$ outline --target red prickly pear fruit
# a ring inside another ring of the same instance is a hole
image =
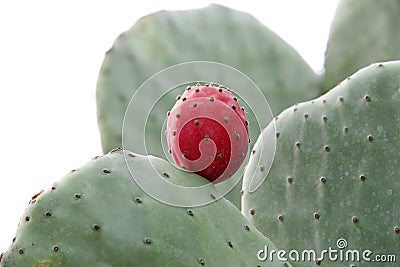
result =
[[[183,168],[196,173],[215,183],[221,182],[229,178],[238,170],[244,159],[248,150],[249,142],[247,122],[244,109],[239,106],[237,99],[227,88],[221,86],[217,87],[212,84],[188,86],[182,95],[177,97],[177,102],[168,114],[166,131],[168,146],[173,159],[177,165]]]

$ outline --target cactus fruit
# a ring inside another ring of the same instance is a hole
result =
[[[400,188],[400,107],[400,60],[370,65],[349,77],[336,87],[324,95],[314,100],[296,105],[287,109],[275,118],[276,132],[265,129],[255,145],[243,178],[243,191],[242,213],[262,232],[267,233],[279,248],[318,250],[336,248],[336,240],[347,239],[348,248],[361,251],[370,250],[376,253],[389,255],[400,252],[400,200],[398,188]],[[276,141],[276,152],[273,164],[268,174],[261,168],[264,163],[265,154],[263,150],[274,137]],[[255,191],[250,188],[252,179],[264,177],[264,183]],[[324,261],[321,265],[330,266],[343,266],[343,262],[334,262]],[[297,266],[310,266],[309,263],[291,263]]]
[[[400,59],[400,30],[398,26],[400,25],[400,1],[350,0],[341,0],[337,8],[336,13],[332,22],[330,32],[326,54],[325,65],[325,84],[324,88],[331,88],[357,70],[375,62],[394,60]]]
[[[145,161],[151,160],[163,177],[173,183],[190,185],[199,185],[209,182],[200,176],[178,171],[167,162],[158,158],[134,154],[128,151],[117,149],[106,155],[94,158],[91,162],[72,172],[31,201],[22,218],[15,237],[7,252],[1,258],[0,267],[49,267],[68,266],[72,267],[91,266],[212,266],[258,266],[257,251],[266,245],[271,249],[275,248],[272,243],[252,226],[230,202],[222,198],[209,205],[193,208],[176,207],[164,204],[152,198],[139,188],[130,175],[127,164],[134,168],[143,168]],[[283,262],[271,262],[269,266],[285,266]]]
[[[221,182],[232,176],[239,168],[246,156],[249,142],[248,131],[246,117],[244,110],[239,106],[237,97],[226,88],[209,84],[202,85],[198,84],[194,86],[188,86],[182,95],[177,97],[177,102],[168,114],[166,133],[169,149],[176,164],[188,170],[193,171],[213,182]]]

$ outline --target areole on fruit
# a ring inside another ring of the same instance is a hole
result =
[[[188,86],[182,96],[177,97],[177,101],[175,105],[168,114],[167,127],[166,132],[169,149],[176,164],[185,169],[196,173],[215,183],[221,182],[229,178],[241,165],[247,153],[249,142],[246,116],[243,108],[240,107],[237,98],[229,89],[211,84],[201,85],[197,84],[194,86]]]

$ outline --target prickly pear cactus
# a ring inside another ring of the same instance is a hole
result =
[[[359,69],[375,62],[400,59],[400,51],[398,48],[400,44],[400,31],[399,27],[400,23],[400,1],[348,0],[341,0],[339,4],[331,26],[325,63],[325,89],[332,88],[339,82]]]
[[[320,79],[294,49],[249,14],[217,5],[211,5],[202,9],[182,11],[162,11],[144,17],[135,23],[132,28],[120,35],[106,55],[98,77],[97,88],[97,116],[103,150],[105,152],[115,147],[122,147],[122,130],[124,116],[139,119],[149,113],[145,107],[151,99],[160,97],[159,109],[152,111],[147,120],[146,143],[149,147],[147,152],[143,147],[142,128],[133,123],[125,125],[125,131],[130,137],[124,136],[123,147],[141,154],[149,154],[165,158],[160,141],[165,114],[175,103],[175,95],[160,95],[160,90],[173,80],[175,75],[165,75],[165,79],[157,79],[152,89],[147,91],[144,97],[140,99],[141,107],[135,107],[136,114],[125,114],[129,102],[140,85],[157,72],[173,65],[190,61],[210,61],[222,63],[235,68],[247,75],[258,85],[271,105],[272,111],[276,113],[295,103],[316,97],[319,93]],[[198,81],[222,83],[221,79],[226,78],[226,73],[199,67],[187,69],[186,73],[178,74],[189,82]],[[257,128],[257,121],[249,116],[250,132],[250,139],[255,140],[260,132]],[[240,206],[239,185],[227,196],[235,205]],[[257,102],[249,98],[249,103]],[[238,77],[227,77],[231,80]],[[199,81],[197,77],[205,77]]]
[[[333,249],[345,251],[349,249],[359,251],[372,250],[371,261],[376,254],[397,255],[400,250],[400,168],[400,61],[377,63],[359,71],[326,94],[314,100],[296,105],[287,109],[275,118],[276,132],[265,129],[255,145],[243,180],[244,192],[241,212],[261,231],[268,234],[278,247],[284,249],[313,250]],[[275,138],[277,143],[274,162],[268,174],[268,170],[263,168],[270,141]],[[327,254],[325,260],[318,263],[324,266],[345,266],[344,261],[329,261]],[[309,262],[290,262],[297,266],[311,266]],[[252,181],[259,181],[266,178],[259,188]],[[365,259],[363,264],[373,265]]]
[[[257,251],[266,245],[274,249],[272,243],[253,227],[234,206],[223,198],[209,205],[195,208],[180,208],[164,204],[150,197],[139,188],[132,178],[125,161],[133,168],[143,168],[144,164],[150,158],[120,150],[116,150],[109,154],[95,158],[89,163],[67,175],[52,187],[30,201],[29,205],[21,219],[15,238],[1,260],[0,267],[10,267],[109,266],[257,266]],[[202,185],[208,181],[194,174],[183,174],[161,159],[151,158],[152,162],[158,171],[171,182],[182,185]],[[269,266],[285,266],[280,262],[272,262]]]

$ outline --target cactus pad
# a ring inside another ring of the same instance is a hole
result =
[[[314,100],[296,105],[286,110],[277,117],[275,122],[276,132],[272,132],[265,129],[255,145],[243,180],[244,188],[242,211],[260,231],[267,233],[279,248],[304,250],[309,249],[322,250],[331,247],[335,250],[337,240],[347,239],[348,249],[370,250],[377,254],[396,254],[400,249],[400,198],[399,194],[400,182],[400,61],[373,64],[361,70],[348,78],[328,93]],[[276,152],[274,161],[269,173],[262,168],[269,142],[276,138]],[[252,179],[266,178],[258,189],[250,187]],[[343,262],[322,262],[328,266],[343,266]],[[303,261],[304,266],[311,266]]]
[[[149,158],[126,151],[115,150],[111,153],[94,159],[87,164],[67,175],[53,186],[33,199],[23,215],[13,242],[1,260],[0,267],[16,267],[99,266],[103,267],[120,266],[256,266],[258,261],[256,254],[258,250],[266,245],[273,248],[272,243],[253,227],[232,204],[222,198],[210,205],[194,208],[186,208],[170,206],[157,201],[142,191],[133,180],[127,168],[126,161],[134,168],[143,168],[145,162]],[[165,161],[152,157],[152,161],[161,175],[170,181],[182,185],[200,185],[209,182],[199,176],[178,171]],[[284,266],[279,262],[274,262],[269,266]]]
[[[325,89],[331,88],[335,86],[342,80],[359,69],[376,62],[395,60],[400,59],[400,31],[399,27],[400,23],[400,1],[350,0],[341,0],[338,6],[333,20],[331,26],[325,62]]]

